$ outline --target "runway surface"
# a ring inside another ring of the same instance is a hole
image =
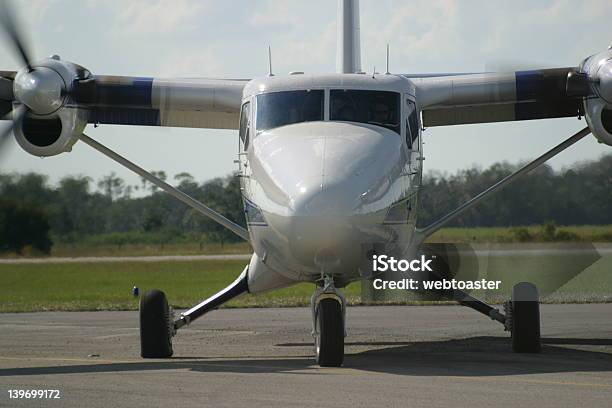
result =
[[[0,406],[22,407],[43,406],[90,407],[139,406],[216,407],[321,407],[491,407],[610,407],[612,399],[612,304],[583,305],[542,305],[542,317],[544,344],[543,353],[538,355],[512,354],[507,334],[500,325],[469,309],[457,306],[405,307],[354,307],[349,309],[345,366],[341,368],[319,368],[314,366],[309,309],[224,309],[210,313],[178,333],[174,340],[175,357],[168,360],[143,360],[139,358],[138,312],[89,312],[0,314]],[[7,389],[60,389],[61,400],[9,400]]]

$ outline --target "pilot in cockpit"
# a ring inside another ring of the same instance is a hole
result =
[[[369,122],[375,124],[386,126],[393,125],[391,122],[393,117],[392,113],[388,104],[384,98],[374,98],[370,106],[370,118]]]
[[[348,97],[337,97],[332,100],[332,114],[331,116],[334,120],[347,121],[351,122],[356,120],[356,113],[355,109],[354,104]]]

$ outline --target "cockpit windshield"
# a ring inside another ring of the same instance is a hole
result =
[[[330,90],[330,120],[367,123],[384,127],[394,131],[400,135],[400,115],[399,104],[400,100],[399,93],[387,91],[347,90]]]
[[[262,94],[257,96],[256,121],[257,131],[267,130],[286,125],[291,124],[312,121],[322,121],[324,118],[324,90],[299,90],[297,91],[287,91]]]

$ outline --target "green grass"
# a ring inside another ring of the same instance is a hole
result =
[[[174,308],[186,308],[217,292],[235,279],[244,267],[245,261],[208,261],[62,263],[0,265],[0,312],[18,312],[60,310],[68,311],[85,310],[133,310],[138,308],[137,300],[131,294],[131,288],[135,285],[143,291],[153,288],[159,288],[165,291]],[[537,284],[543,295],[552,287],[559,274],[563,275],[566,263],[575,261],[575,257],[560,251],[554,258],[542,256],[518,256],[479,257],[477,265],[466,263],[471,271],[477,270],[477,276],[466,270],[459,270],[459,279],[478,279],[483,278],[503,280],[502,291],[473,294],[494,303],[507,300],[511,286],[520,280],[529,280]],[[557,303],[596,302],[612,302],[612,256],[608,254],[588,267],[553,293],[543,298],[543,302]],[[293,286],[256,295],[248,294],[228,303],[225,307],[284,307],[308,305],[315,286],[309,283],[301,283]],[[448,302],[426,302],[413,296],[399,297],[377,296],[377,302],[362,301],[362,283],[356,282],[343,289],[350,304],[448,304]],[[369,287],[363,287],[365,294]]]
[[[172,305],[177,308],[189,307],[220,290],[235,279],[244,267],[246,261],[170,261],[166,262],[124,262],[64,263],[0,265],[0,312],[19,312],[49,310],[125,310],[138,309],[137,300],[131,296],[131,288],[136,284],[142,291],[152,288],[160,288],[166,292]],[[478,270],[478,275],[470,278],[499,277],[504,281],[504,289],[498,292],[476,293],[492,303],[506,300],[512,284],[526,278],[544,288],[550,284],[550,274],[559,273],[571,259],[526,256],[479,259],[476,268],[467,263],[471,270]],[[59,246],[54,249],[53,256],[113,256],[224,253],[250,253],[249,244],[204,245],[180,243],[163,245],[125,245],[120,248],[112,246]],[[546,302],[612,302],[612,256],[606,255],[542,301]],[[279,307],[308,305],[314,288],[313,284],[305,283],[257,295],[246,295],[228,303],[226,307]],[[431,242],[469,242],[480,248],[494,248],[497,242],[514,242],[508,228],[446,228],[433,235]],[[558,227],[574,234],[582,241],[596,241],[612,232],[612,226]],[[369,304],[369,297],[362,298],[362,283],[356,282],[346,287],[345,292],[350,304]],[[424,303],[414,297],[388,298],[381,303],[420,304]],[[536,235],[541,227],[528,227],[529,233]],[[562,244],[537,243],[530,246],[564,245]],[[364,285],[364,295],[369,291]]]
[[[134,285],[139,287],[142,291],[153,288],[159,288],[165,291],[172,305],[177,308],[189,307],[220,290],[233,281],[240,273],[244,267],[245,261],[180,261],[151,263],[145,262],[108,263],[25,264],[11,265],[0,265],[0,312],[19,312],[57,310],[132,310],[138,308],[137,299],[131,296],[131,289]],[[314,284],[303,283],[294,286],[256,295],[245,295],[227,304],[227,307],[276,307],[308,305],[314,289]],[[350,301],[359,302],[360,284],[349,285],[345,292]]]
[[[115,256],[187,255],[214,254],[247,254],[252,252],[251,246],[247,243],[230,243],[222,245],[218,243],[201,243],[189,241],[186,237],[178,238],[176,242],[157,243],[140,241],[146,234],[118,233],[88,237],[73,243],[56,242],[53,246],[50,255],[56,257]],[[538,225],[512,228],[504,227],[466,228],[444,228],[437,232],[427,240],[432,243],[441,242],[492,243],[564,241],[597,242],[612,242],[612,225],[598,226],[558,226],[555,230],[556,236],[545,239],[542,235],[543,226]],[[34,257],[42,255],[33,252],[31,248],[25,248],[23,255],[27,257]],[[13,253],[0,253],[0,257],[18,257]]]
[[[507,227],[458,228],[444,228],[438,231],[429,238],[427,242],[463,242],[472,243],[495,242],[500,243],[519,242],[517,234],[517,230],[522,229],[526,229],[532,238],[524,242],[540,242],[544,241],[541,236],[543,226],[539,225],[516,227],[511,228]],[[572,234],[570,241],[593,242],[612,242],[612,225],[581,225],[579,226],[556,226],[556,232],[566,232]],[[561,239],[553,239],[553,241],[561,241]]]

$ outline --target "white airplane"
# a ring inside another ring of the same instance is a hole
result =
[[[3,3],[2,24],[25,67],[16,72],[0,70],[0,116],[13,122],[0,136],[2,142],[13,132],[20,147],[34,156],[51,156],[70,151],[75,142],[82,141],[234,232],[253,246],[254,254],[237,279],[225,289],[175,317],[162,291],[154,290],[142,295],[140,303],[141,355],[146,358],[164,358],[173,355],[172,338],[180,328],[242,293],[257,293],[305,281],[317,284],[312,299],[313,334],[318,365],[341,366],[344,356],[346,302],[339,289],[356,280],[371,281],[375,276],[367,266],[373,255],[386,254],[408,259],[417,257],[424,239],[480,201],[591,133],[601,142],[612,146],[612,53],[610,49],[586,58],[579,66],[504,73],[383,74],[362,72],[360,64],[360,37],[358,0],[338,0],[338,72],[319,76],[296,72],[285,75],[268,75],[252,79],[169,79],[94,75],[87,69],[54,56],[34,62],[24,47],[8,5]],[[425,127],[566,117],[586,117],[587,127],[429,226],[418,229],[416,212],[422,171],[422,131]],[[248,230],[171,186],[83,133],[88,124],[145,125],[238,130],[241,187]],[[513,349],[518,352],[540,351],[540,326],[537,288],[530,283],[519,283],[503,312],[457,289],[441,293],[498,321],[511,333]]]

